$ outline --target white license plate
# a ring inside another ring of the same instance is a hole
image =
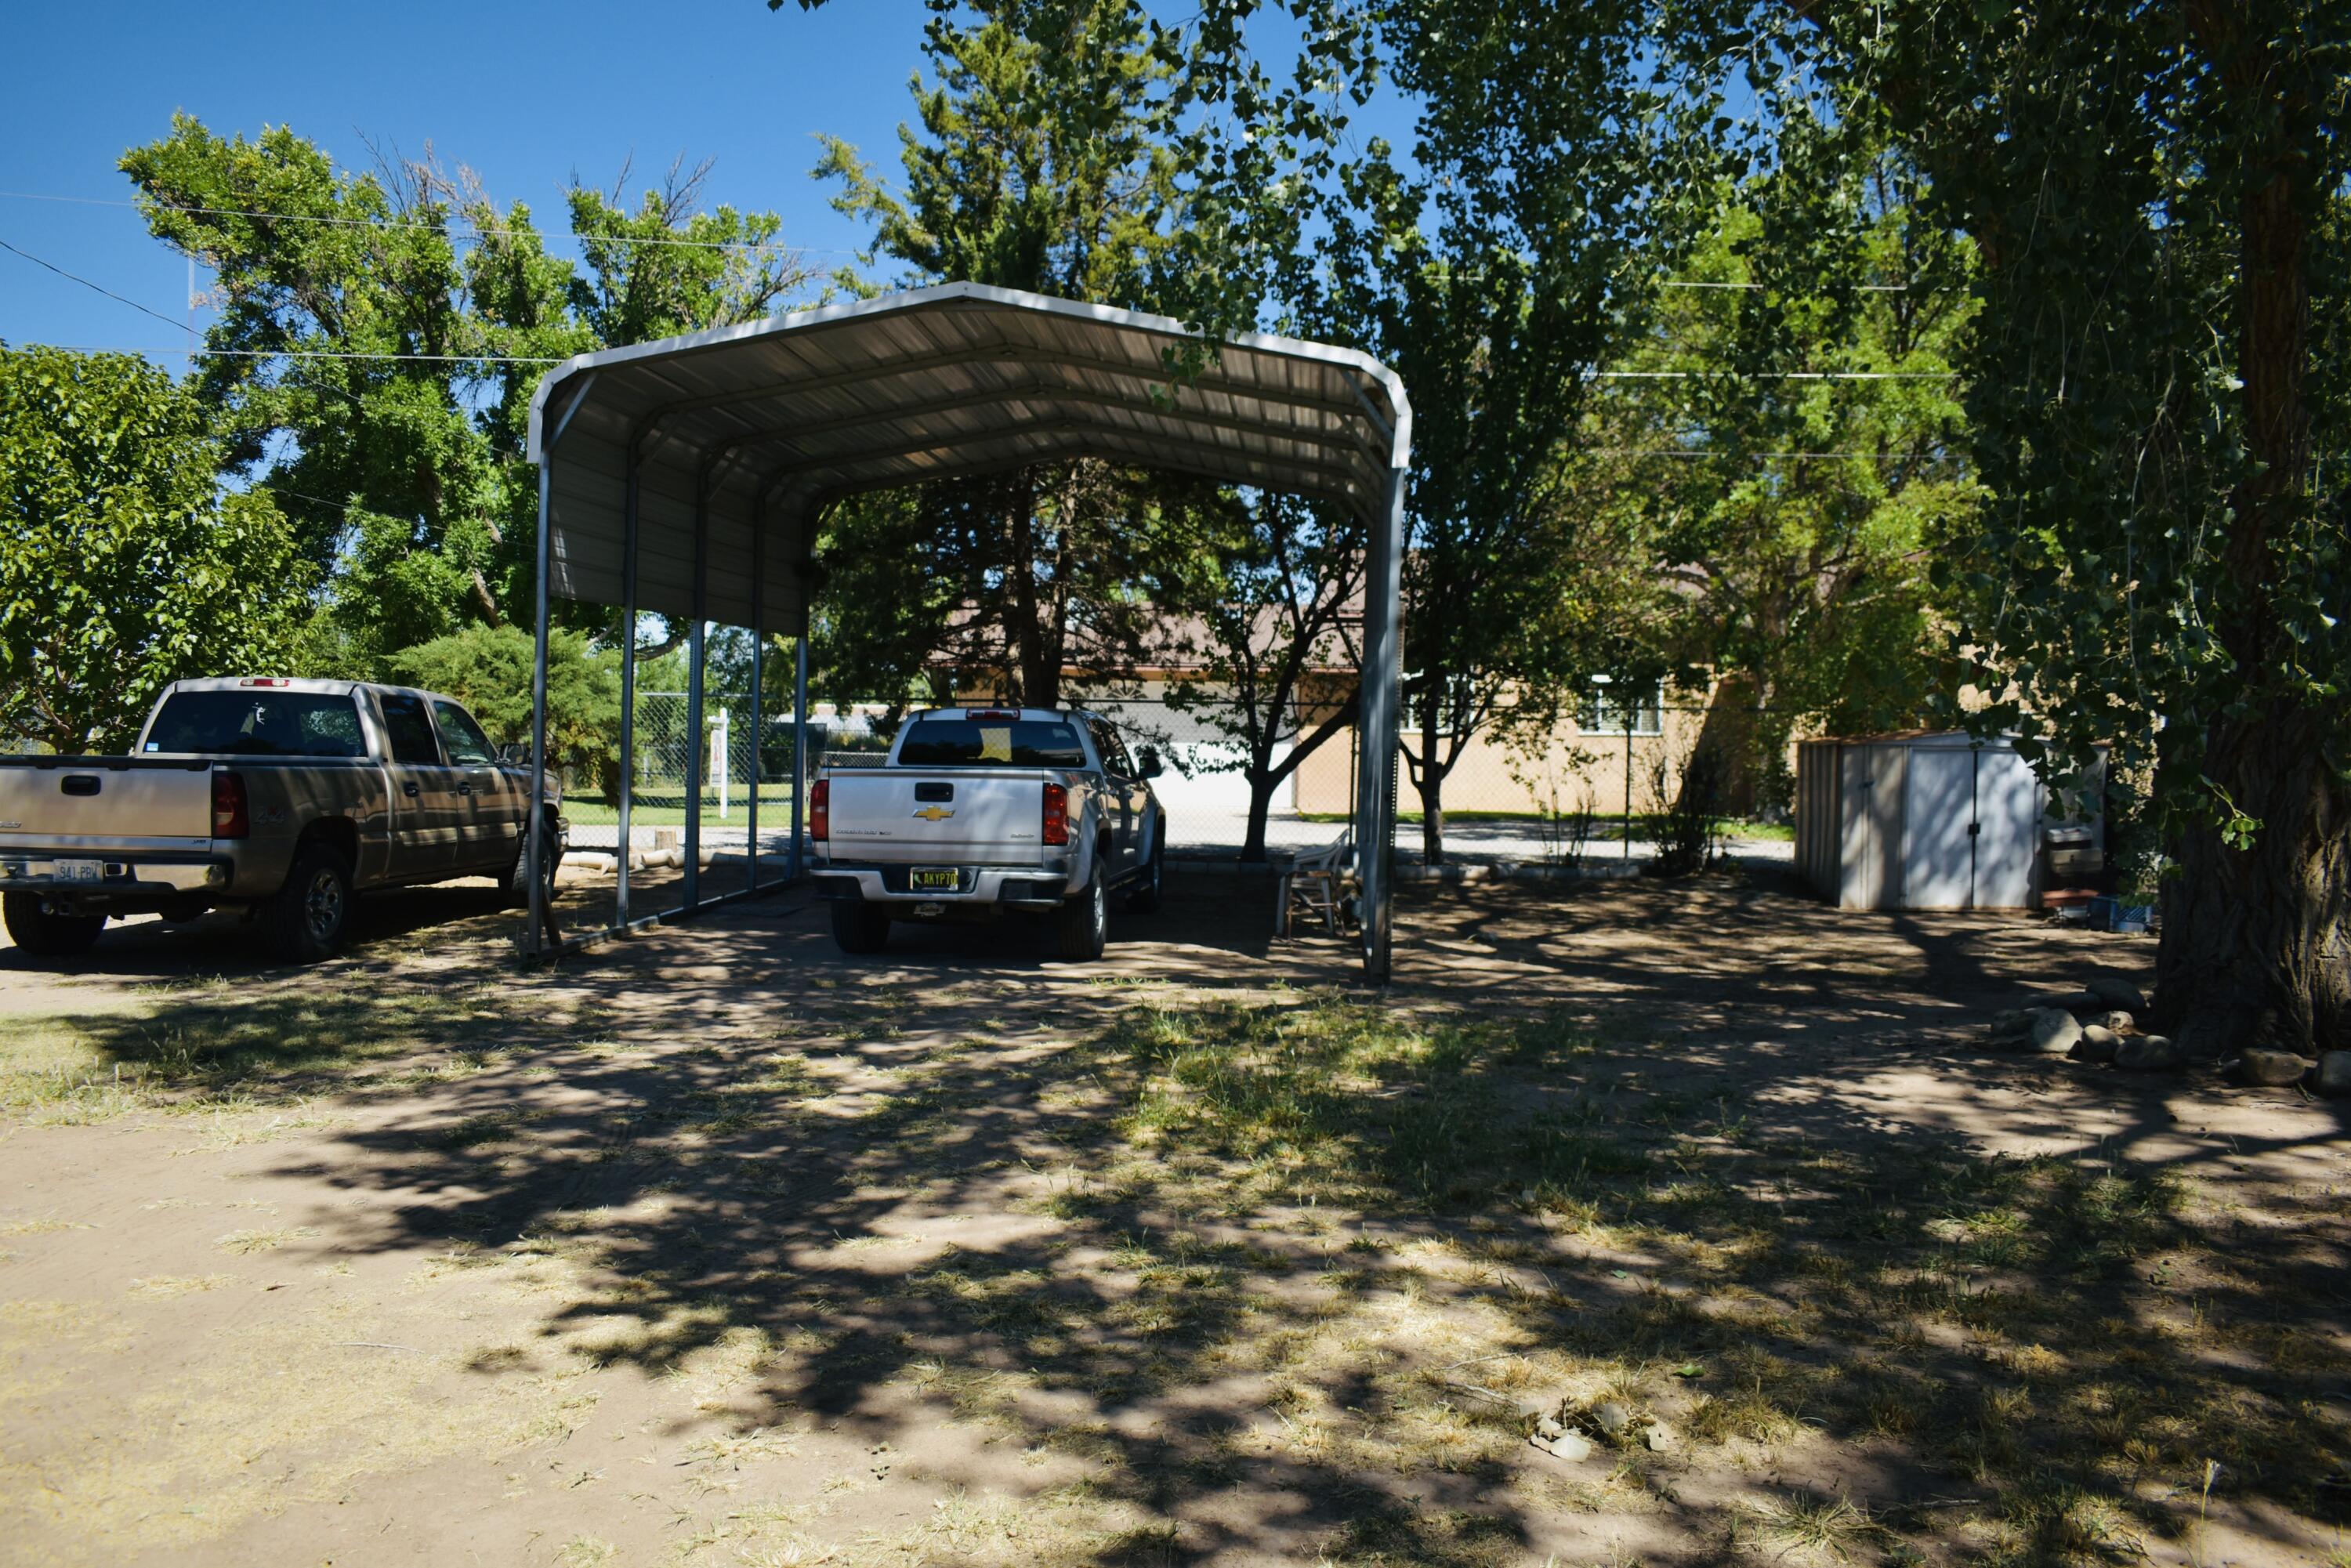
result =
[[[959,873],[954,868],[918,868],[910,871],[910,890],[914,892],[956,891],[959,888]]]
[[[55,876],[58,881],[96,883],[103,880],[104,867],[102,861],[79,859],[62,859],[55,862]]]

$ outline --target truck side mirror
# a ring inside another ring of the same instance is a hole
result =
[[[1146,746],[1140,748],[1138,759],[1140,777],[1145,779],[1156,779],[1165,771],[1164,763],[1155,747]]]

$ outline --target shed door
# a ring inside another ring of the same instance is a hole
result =
[[[1903,850],[1903,907],[1916,909],[1967,908],[1972,906],[1974,857],[1970,831],[1975,817],[1976,754],[1970,750],[1921,747],[1910,750],[1906,836]]]
[[[2040,784],[2029,763],[2011,751],[1988,749],[1981,754],[1976,789],[1976,813],[1980,828],[1977,847],[1974,905],[1988,908],[2025,908],[2032,903],[2042,812]]]
[[[1839,748],[1839,786],[1843,805],[1839,828],[1839,907],[1853,909],[1881,909],[1898,904],[1899,846],[1905,754],[1901,747],[1853,746]]]

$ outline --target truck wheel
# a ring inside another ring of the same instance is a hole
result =
[[[1163,895],[1165,849],[1165,823],[1163,820],[1155,825],[1152,853],[1144,874],[1133,887],[1127,896],[1125,907],[1131,912],[1145,914],[1156,912],[1162,906]]]
[[[843,901],[833,903],[831,914],[832,931],[837,946],[846,955],[867,955],[882,951],[886,945],[890,925],[890,918],[883,910],[865,904]]]
[[[39,894],[15,891],[0,896],[0,915],[15,946],[26,954],[37,957],[74,957],[89,952],[106,924],[106,915],[69,915],[45,911]]]
[[[331,846],[312,842],[298,851],[286,884],[266,906],[264,916],[270,946],[283,961],[301,965],[319,962],[334,955],[348,921],[351,895],[350,869]]]
[[[1090,885],[1076,897],[1062,904],[1053,917],[1055,956],[1062,960],[1081,962],[1100,959],[1106,945],[1107,899],[1102,869],[1098,862]]]
[[[504,896],[511,907],[527,908],[530,898],[526,866],[529,852],[529,836],[527,825],[512,862],[504,879]],[[541,874],[544,899],[550,904],[555,897],[555,873],[560,852],[552,826],[548,829],[543,846]]]

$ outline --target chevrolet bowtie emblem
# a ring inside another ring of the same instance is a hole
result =
[[[952,818],[955,814],[954,810],[933,806],[913,812],[914,818],[935,822]]]

